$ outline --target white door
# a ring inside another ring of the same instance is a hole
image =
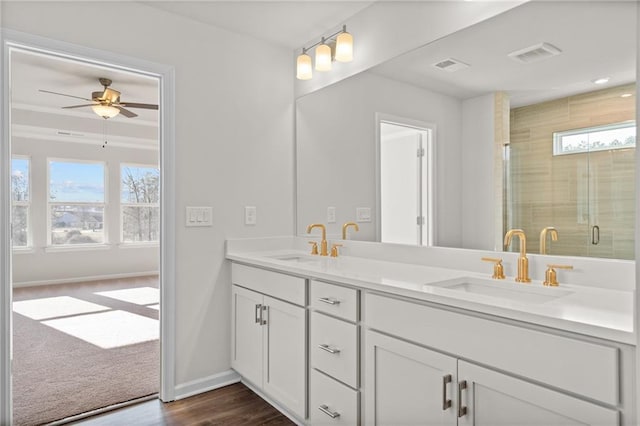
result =
[[[380,122],[380,236],[382,242],[398,243],[416,245],[430,245],[429,229],[430,217],[429,211],[430,193],[430,162],[431,130],[389,122]]]
[[[264,385],[264,392],[280,402],[300,418],[306,418],[306,352],[305,323],[306,313],[304,308],[269,297],[264,295],[264,304],[266,309],[263,313],[263,319],[266,323],[263,327],[265,348],[263,381]]]
[[[263,296],[255,292],[233,285],[232,298],[232,366],[238,373],[258,387],[262,389],[263,329],[260,320],[261,308],[263,304]]]
[[[467,388],[461,391],[462,408],[466,408],[466,413],[461,413],[458,425],[491,426],[572,426],[577,425],[610,426],[619,425],[619,414],[617,410],[606,408],[536,385],[487,369],[459,360],[458,367],[458,376],[460,383],[465,383]]]
[[[367,330],[365,341],[365,424],[370,425],[406,426],[413,425],[429,426],[456,425],[455,408],[457,404],[454,391],[456,380],[456,359],[406,342]]]

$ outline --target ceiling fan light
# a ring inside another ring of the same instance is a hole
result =
[[[113,106],[107,105],[97,104],[92,106],[92,110],[99,116],[105,119],[112,118],[116,116],[120,113],[119,109]]]
[[[336,46],[335,59],[340,62],[349,62],[353,60],[353,37],[350,33],[346,32],[346,27],[345,30],[337,36],[336,42]]]
[[[332,54],[330,46],[324,43],[324,38],[322,43],[316,47],[315,54],[315,69],[318,71],[330,71],[332,67]]]
[[[303,53],[297,57],[297,71],[296,75],[297,79],[304,80],[308,80],[312,78],[312,61],[310,56],[304,50]]]

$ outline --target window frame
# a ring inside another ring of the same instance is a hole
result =
[[[67,158],[47,157],[46,162],[47,183],[46,186],[47,220],[47,241],[46,246],[47,250],[61,250],[95,248],[109,245],[108,218],[108,197],[109,191],[108,184],[109,180],[108,161]],[[57,201],[51,201],[51,162],[86,164],[101,164],[103,168],[104,199],[102,203],[98,202]],[[52,208],[57,205],[90,206],[102,207],[103,211],[103,242],[99,243],[58,244],[52,244],[52,227],[51,214]]]
[[[28,164],[28,171],[27,175],[28,183],[28,201],[17,201],[13,200],[13,194],[11,194],[11,229],[12,251],[29,251],[33,249],[33,237],[32,216],[31,212],[32,208],[31,204],[33,199],[32,182],[32,164],[33,164],[31,156],[18,154],[11,154],[11,173],[13,173],[13,159],[27,160]],[[27,240],[25,246],[17,246],[13,245],[13,207],[17,207],[15,206],[26,207],[27,209]]]
[[[628,120],[626,121],[606,124],[582,128],[553,132],[552,136],[553,144],[553,156],[569,155],[576,154],[582,154],[591,152],[606,151],[610,150],[635,148],[637,144],[637,128],[635,120]],[[596,148],[589,147],[582,150],[578,149],[573,151],[563,151],[563,147],[562,140],[564,137],[598,132],[599,131],[625,129],[627,128],[636,128],[636,144],[632,145],[622,145],[608,146]]]
[[[139,168],[146,168],[158,170],[158,176],[160,179],[160,169],[159,165],[125,162],[119,162],[119,186],[118,190],[120,209],[119,216],[120,224],[119,235],[120,245],[128,247],[143,246],[159,246],[160,238],[160,226],[158,232],[158,240],[150,241],[125,241],[124,236],[124,209],[127,207],[157,207],[160,214],[160,200],[161,190],[159,186],[158,203],[136,203],[124,202],[122,199],[122,194],[123,176],[122,172],[124,167]],[[160,225],[160,221],[157,222]]]

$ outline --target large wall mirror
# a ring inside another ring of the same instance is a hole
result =
[[[548,227],[545,249],[548,254],[634,259],[636,102],[637,2],[529,2],[356,75],[296,100],[297,188],[297,233],[303,236],[309,223],[327,223],[328,208],[336,221],[327,225],[329,234],[339,236],[342,223],[358,220],[360,231],[348,234],[352,240],[385,241],[384,190],[387,181],[381,169],[393,151],[396,182],[406,180],[406,193],[401,198],[393,189],[395,199],[405,199],[411,211],[403,216],[415,230],[415,242],[450,247],[501,250],[505,229],[523,228],[528,236],[527,252],[540,253],[540,232]],[[413,233],[405,234],[405,244],[413,242]],[[395,140],[404,147],[389,151]],[[401,164],[400,152],[406,152],[406,165]],[[407,128],[389,131],[395,124]]]

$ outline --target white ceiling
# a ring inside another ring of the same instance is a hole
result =
[[[362,0],[356,1],[324,1],[302,0],[276,1],[265,0],[261,1],[247,1],[243,0],[227,1],[210,0],[185,1],[163,1],[145,2],[147,5],[231,31],[261,39],[292,49],[298,48],[314,38],[343,24],[349,18],[375,2]]]
[[[374,68],[373,72],[431,90],[464,99],[499,90],[511,93],[512,106],[519,106],[636,81],[636,73],[637,15],[635,2],[555,2],[543,1],[528,3],[403,55]],[[562,54],[536,63],[524,64],[509,58],[508,53],[537,44],[546,41],[562,50]],[[452,73],[435,68],[433,64],[448,58],[454,58],[472,66]],[[604,76],[612,77],[605,86],[595,86],[591,80]]]

